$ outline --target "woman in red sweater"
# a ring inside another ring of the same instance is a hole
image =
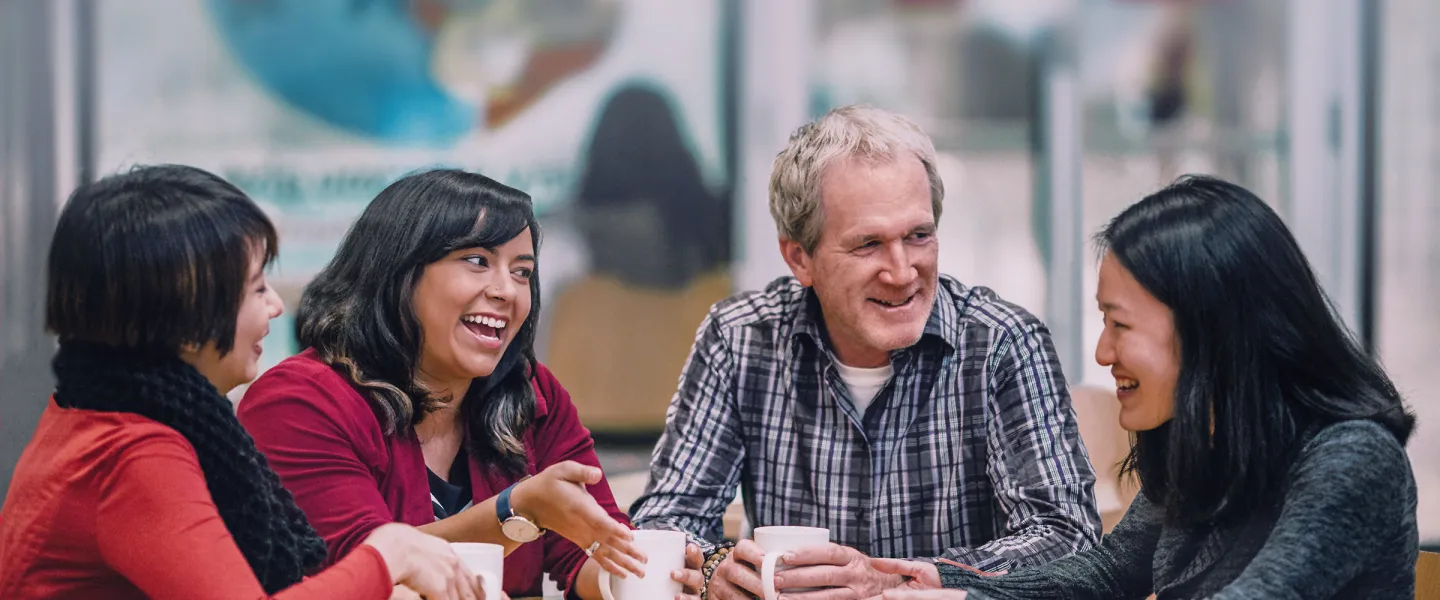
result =
[[[139,169],[77,188],[60,216],[49,256],[47,326],[61,341],[53,363],[57,388],[18,464],[0,515],[0,599],[121,599],[250,600],[269,597],[300,600],[414,597],[469,599],[480,597],[476,583],[444,541],[400,525],[373,530],[356,552],[309,579],[326,560],[326,548],[241,427],[224,392],[254,378],[268,322],[283,311],[279,298],[266,287],[263,270],[276,254],[276,231],[256,205],[238,189],[210,173],[189,167],[165,166]]]
[[[545,572],[573,599],[599,600],[598,571],[641,573],[644,556],[634,548],[627,518],[617,507],[600,470],[591,439],[563,387],[535,360],[533,350],[540,295],[537,277],[538,228],[529,196],[481,175],[454,170],[432,170],[404,177],[383,190],[356,221],[329,265],[307,287],[298,308],[297,334],[304,351],[267,371],[246,391],[238,416],[331,549],[332,558],[346,557],[375,528],[397,520],[454,542],[489,542],[506,547],[504,590],[513,596],[539,596]]]

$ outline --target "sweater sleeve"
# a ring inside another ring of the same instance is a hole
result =
[[[239,405],[238,415],[243,425],[313,526],[327,542],[331,562],[343,558],[377,528],[395,520],[383,496],[375,473],[362,457],[358,446],[381,434],[362,430],[353,414],[355,408],[340,395],[354,392],[349,386],[340,387],[299,369],[276,368],[252,385]]]
[[[104,561],[151,598],[159,600],[254,600],[268,597],[228,531],[213,502],[193,450],[179,434],[157,433],[145,436],[129,446],[99,483],[100,502],[95,513],[97,544]],[[393,589],[388,571],[379,553],[367,546],[367,552],[357,552],[338,564],[275,595],[276,600],[387,599]]]
[[[544,397],[548,410],[548,416],[537,429],[534,436],[535,447],[538,451],[536,470],[540,471],[554,464],[569,461],[591,466],[600,467],[590,432],[580,422],[577,411],[567,392],[550,372],[542,364],[535,377],[536,390]],[[583,550],[565,538],[552,533],[544,537],[545,570],[551,574],[552,579],[568,590],[567,598],[574,598],[575,580],[587,559]],[[618,508],[607,480],[603,479],[587,489],[601,507],[616,521],[629,526],[630,522],[624,512]]]
[[[1288,599],[1333,598],[1378,556],[1387,556],[1386,548],[1414,547],[1415,483],[1410,465],[1402,446],[1388,431],[1370,421],[1355,421],[1329,426],[1308,443],[1291,472],[1291,479],[1279,517],[1264,546],[1240,575],[1212,598],[1220,600],[1247,598]]]
[[[1038,598],[1139,600],[1150,594],[1153,586],[1152,561],[1162,526],[1162,514],[1142,496],[1137,498],[1113,532],[1105,536],[1099,546],[1067,556],[1038,567],[1022,569],[1000,576],[980,576],[969,571],[942,564],[938,566],[944,587],[966,589],[974,599],[1015,600]]]

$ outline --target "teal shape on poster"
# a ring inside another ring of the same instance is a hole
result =
[[[300,111],[342,130],[394,145],[444,147],[470,131],[479,120],[481,108],[448,94],[432,76],[433,24],[443,21],[445,3],[420,0],[207,0],[213,20],[226,46],[262,87]],[[421,19],[421,7],[430,12]]]

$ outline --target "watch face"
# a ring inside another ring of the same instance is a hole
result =
[[[502,531],[509,538],[517,542],[526,543],[533,541],[538,538],[540,533],[538,527],[534,524],[525,519],[513,517],[502,522]]]

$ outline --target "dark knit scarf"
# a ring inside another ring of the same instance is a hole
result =
[[[62,342],[52,364],[57,378],[55,401],[61,407],[138,414],[170,427],[185,437],[194,447],[211,496],[229,532],[267,593],[273,594],[297,582],[321,566],[327,557],[326,545],[307,520],[236,417],[231,402],[195,369],[178,358],[174,351],[147,351],[76,342]]]

